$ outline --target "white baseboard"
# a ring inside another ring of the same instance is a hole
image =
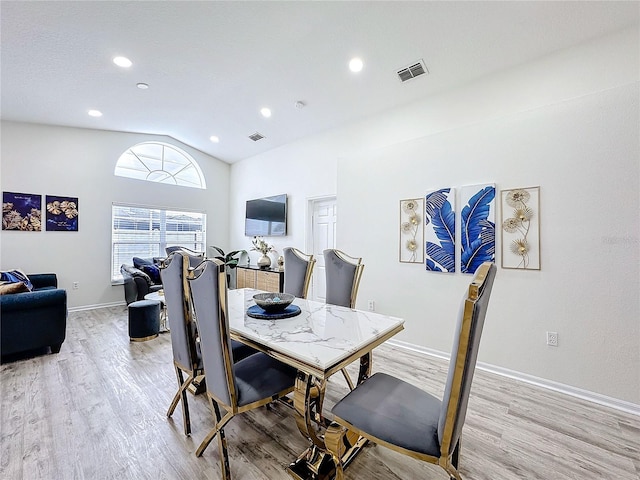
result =
[[[87,305],[72,307],[68,308],[68,311],[71,312],[89,310],[101,308],[106,308],[127,305],[123,300],[119,302],[107,303],[105,304]]]
[[[527,383],[595,403],[604,406],[635,415],[640,417],[640,405],[557,382],[501,367],[478,361],[477,366],[478,369]],[[448,361],[450,357],[449,353],[444,352],[429,348],[420,346],[406,342],[391,339],[386,342],[399,348],[443,359]],[[125,302],[114,302],[109,304],[88,305],[68,308],[70,312],[80,311],[101,308],[105,308],[125,305]]]
[[[520,372],[489,364],[482,362],[477,362],[478,369],[506,377],[575,397],[601,405],[638,416],[640,416],[640,405],[568,385]],[[436,350],[397,340],[391,339],[387,343],[400,348],[446,360],[449,360],[450,354]]]

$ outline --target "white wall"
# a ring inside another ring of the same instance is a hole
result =
[[[69,307],[105,304],[124,301],[123,285],[112,286],[110,277],[111,235],[111,204],[118,202],[203,211],[207,212],[207,244],[228,245],[229,165],[167,137],[6,122],[1,123],[2,140],[0,165],[2,175],[0,180],[2,191],[22,192],[43,195],[58,195],[79,197],[79,232],[35,232],[1,231],[0,268],[5,270],[18,267],[27,272],[57,272],[59,285],[67,290]],[[158,141],[173,144],[191,154],[199,164],[204,174],[208,189],[202,190],[178,186],[156,184],[114,176],[115,165],[119,157],[127,148],[142,141]],[[79,281],[79,290],[71,290],[73,281]]]
[[[397,263],[398,200],[420,194],[423,189],[496,182],[499,188],[541,185],[542,270],[538,272],[499,270],[480,359],[488,363],[637,402],[640,376],[638,286],[639,271],[638,238],[638,172],[638,86],[629,85],[546,107],[411,141],[341,161],[338,168],[339,241],[346,251],[355,252],[369,260],[359,295],[361,307],[367,299],[374,299],[381,310],[396,313],[407,319],[406,330],[397,338],[444,351],[449,351],[456,308],[469,276],[426,273],[422,267]],[[545,331],[557,331],[561,346],[553,349],[545,345]],[[367,166],[367,182],[349,182]],[[375,235],[363,233],[371,230],[371,225],[377,226]]]
[[[541,185],[542,272],[499,271],[480,354],[482,361],[640,404],[639,206],[639,55],[637,29],[598,40],[476,82],[468,86],[273,150],[230,166],[168,138],[3,122],[0,168],[2,191],[79,196],[80,232],[0,233],[0,269],[19,267],[31,272],[57,271],[61,286],[68,289],[70,307],[122,302],[122,287],[110,286],[110,208],[113,201],[206,210],[208,217],[207,243],[235,249],[251,247],[243,232],[244,202],[251,198],[282,193],[289,194],[289,236],[273,240],[279,250],[290,244],[304,248],[307,198],[338,194],[338,248],[364,257],[366,265],[359,297],[360,308],[373,298],[379,311],[404,316],[407,330],[397,338],[421,346],[448,352],[451,345],[452,317],[469,278],[460,274],[442,277],[424,271],[422,267],[397,263],[398,201],[446,185],[458,186],[493,181],[501,188]],[[208,187],[206,191],[161,186],[112,176],[117,157],[130,145],[154,139],[176,144],[194,156],[204,171]],[[560,346],[554,349],[544,345],[545,330],[559,331]],[[75,280],[82,282],[79,291],[69,289]]]
[[[372,298],[380,312],[404,316],[406,330],[396,338],[420,346],[449,352],[455,313],[469,277],[459,274],[448,276],[425,272],[423,266],[398,263],[398,200],[417,197],[434,188],[496,182],[498,189],[541,185],[542,270],[534,273],[499,269],[480,355],[480,361],[640,405],[640,306],[639,177],[640,137],[638,29],[630,30],[561,52],[414,105],[401,107],[376,117],[292,144],[231,166],[231,243],[242,243],[243,202],[252,196],[287,192],[296,198],[334,192],[331,180],[323,192],[319,182],[336,166],[338,206],[338,248],[363,257],[366,265],[357,305],[362,308]],[[290,236],[280,240],[282,244],[304,246],[305,206],[303,201],[290,206]],[[546,330],[559,332],[559,348],[545,346]]]
[[[305,217],[308,199],[323,196],[336,195],[336,161],[341,152],[339,145],[325,143],[323,135],[311,139],[300,141],[265,153],[257,158],[233,164],[230,187],[231,196],[230,213],[230,231],[231,249],[251,249],[251,237],[244,237],[244,220],[246,200],[285,193],[288,195],[288,224],[287,235],[283,237],[270,237],[266,239],[276,247],[278,254],[271,254],[272,260],[282,253],[282,249],[287,246],[293,246],[305,250]],[[249,252],[254,265],[260,255],[255,252]]]

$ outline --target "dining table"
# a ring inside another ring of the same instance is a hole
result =
[[[330,422],[323,413],[322,408],[328,379],[335,373],[341,371],[349,378],[344,369],[352,363],[359,362],[357,382],[348,381],[349,387],[353,388],[368,378],[371,372],[372,350],[404,329],[404,320],[397,317],[304,299],[296,298],[292,304],[300,308],[300,313],[293,317],[277,319],[253,318],[246,311],[255,305],[253,296],[263,291],[246,288],[228,291],[227,308],[231,337],[298,369],[292,401],[297,426],[301,433],[309,442],[309,447],[297,457],[286,470],[296,480],[327,480],[333,478],[335,471],[334,461],[325,446],[323,433]],[[367,440],[362,440],[347,453],[349,462],[365,444]]]

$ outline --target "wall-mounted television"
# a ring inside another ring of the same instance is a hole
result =
[[[287,214],[287,194],[280,195],[250,200],[246,201],[245,232],[245,236],[282,236],[286,235]]]

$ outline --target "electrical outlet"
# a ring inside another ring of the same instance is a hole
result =
[[[375,301],[373,300],[369,300],[368,303],[368,310],[371,311],[375,311]]]
[[[546,334],[547,342],[546,340],[547,345],[557,347],[558,345],[558,333],[556,332],[551,332],[547,331]]]
[[[79,289],[79,281],[78,283],[77,281],[72,283],[72,289],[75,290]]]

